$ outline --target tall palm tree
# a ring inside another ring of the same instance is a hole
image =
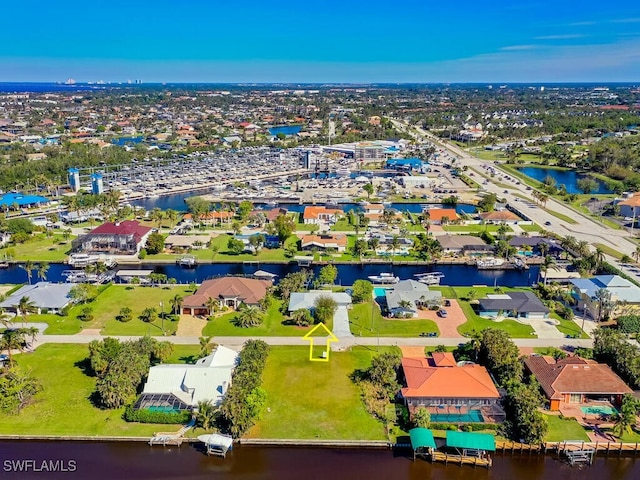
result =
[[[210,336],[201,336],[200,338],[199,336],[199,341],[200,351],[198,355],[198,358],[202,358],[210,354],[213,346],[211,343],[212,337]]]
[[[159,208],[155,207],[151,212],[150,216],[151,220],[155,222],[159,230],[162,225],[163,219],[164,219],[164,215],[163,211]]]
[[[392,255],[395,256],[395,252],[396,252],[400,245],[400,240],[398,235],[393,235],[393,236],[387,248],[387,250],[391,250],[392,251]]]
[[[176,294],[170,301],[174,314],[179,314],[183,303],[183,297],[178,294]]]
[[[39,280],[46,281],[47,275],[47,273],[49,269],[49,264],[46,262],[42,262],[37,265],[37,275],[39,279]]]
[[[639,263],[640,261],[640,246],[637,246],[633,254],[634,260],[635,258],[636,263]]]
[[[27,337],[31,337],[32,341],[33,341],[38,333],[37,328],[17,328],[13,329],[5,329],[0,337],[0,350],[7,350],[9,359],[9,363],[12,368],[13,362],[12,351],[16,350],[23,352],[28,346]]]
[[[5,309],[0,308],[0,326],[1,324],[4,328],[8,328],[11,324],[11,319],[12,317],[3,310]]]
[[[21,265],[21,268],[25,270],[27,274],[28,278],[28,282],[30,286],[31,284],[32,272],[35,268],[34,262],[30,260],[26,260],[24,264]]]
[[[541,272],[544,272],[544,284],[546,287],[547,283],[547,279],[548,275],[547,274],[550,269],[554,269],[557,270],[557,267],[555,259],[549,255],[548,255],[544,257],[544,262],[541,264],[540,269]]]
[[[594,295],[596,303],[598,304],[598,311],[597,322],[601,321],[603,317],[607,317],[608,316],[613,305],[611,291],[605,288],[601,288],[596,291]]]
[[[219,300],[213,297],[210,297],[206,300],[205,305],[208,309],[209,315],[211,315],[216,312],[217,312],[220,306]]]
[[[165,212],[165,217],[169,222],[171,227],[173,227],[174,226],[177,219],[178,214],[175,210],[169,209],[168,208]]]
[[[18,305],[17,303],[17,308],[24,321],[26,322],[28,314],[37,313],[38,309],[28,296],[24,296],[20,298]]]

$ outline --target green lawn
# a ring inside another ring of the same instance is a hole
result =
[[[357,336],[370,337],[382,336],[401,337],[417,337],[424,332],[439,332],[437,325],[434,321],[426,319],[388,319],[383,317],[376,302],[370,302],[354,305],[349,312],[350,328],[352,333]]]
[[[164,301],[164,312],[169,313],[171,308],[170,301],[177,293],[183,297],[191,294],[187,286],[174,286],[154,287],[138,286],[110,285],[105,287],[93,302],[87,304],[93,308],[94,320],[87,322],[83,322],[77,319],[85,305],[77,305],[71,308],[67,316],[51,314],[35,315],[29,315],[28,322],[44,322],[50,324],[44,334],[74,334],[85,328],[92,329],[101,329],[101,333],[105,335],[157,335],[161,334],[162,323],[160,319],[150,324],[142,321],[137,317],[146,307],[153,307],[160,313],[160,301]],[[124,323],[115,319],[121,308],[127,306],[132,309],[133,318],[130,322]],[[169,334],[173,333],[177,327],[177,321],[164,320],[165,331]]]
[[[31,260],[35,262],[45,261],[46,262],[61,262],[65,260],[70,252],[71,244],[71,240],[64,240],[63,235],[54,235],[51,239],[42,235],[27,242],[20,244],[12,245],[4,249],[0,249],[0,258],[4,259],[6,254],[13,253],[12,259],[16,261],[22,261]]]
[[[288,320],[280,311],[281,300],[275,299],[267,311],[262,325],[256,327],[244,328],[234,325],[233,321],[237,314],[234,312],[227,313],[208,321],[203,330],[202,335],[207,336],[303,336],[314,326],[306,327],[299,327],[294,324],[285,324]],[[330,330],[332,327],[332,321],[327,326]]]
[[[562,418],[558,415],[545,415],[548,425],[548,432],[545,438],[546,441],[553,442],[559,442],[567,440],[579,440],[588,441],[589,439],[583,427],[579,424],[575,418]]]
[[[84,435],[90,436],[99,435],[151,436],[155,431],[173,431],[179,428],[173,425],[161,425],[128,423],[122,420],[123,408],[112,410],[105,410],[94,407],[89,399],[95,388],[96,379],[84,373],[84,360],[88,355],[87,345],[63,344],[47,344],[39,347],[34,353],[15,355],[17,363],[25,369],[30,369],[43,387],[43,391],[37,394],[34,402],[17,415],[0,414],[0,434],[15,434]]]
[[[534,223],[535,224],[529,225],[519,225],[519,226],[523,231],[528,232],[538,232],[542,231],[542,228],[538,225]]]
[[[573,320],[568,320],[562,319],[558,314],[552,313],[549,315],[560,322],[560,324],[556,326],[558,330],[564,334],[573,336],[577,335],[581,338],[590,338]]]
[[[613,257],[619,260],[623,257],[622,253],[604,244],[600,243],[594,243],[594,247],[595,246],[601,249],[604,253]]]
[[[369,366],[372,358],[377,354],[376,350],[357,347],[347,352],[331,352],[329,362],[309,362],[309,349],[305,347],[271,347],[263,377],[263,387],[267,393],[267,409],[257,423],[249,432],[247,436],[257,438],[326,439],[385,440],[383,425],[366,412],[360,397],[359,387],[352,382],[349,377],[356,369],[363,369]]]

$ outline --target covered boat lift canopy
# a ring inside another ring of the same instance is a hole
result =
[[[491,434],[481,433],[472,433],[452,431],[446,431],[446,446],[452,448],[459,450],[462,450],[462,455],[467,456],[477,456],[481,457],[483,452],[491,452],[495,451],[495,436]]]
[[[409,431],[411,445],[414,455],[414,461],[416,456],[417,455],[430,453],[437,448],[436,447],[435,439],[431,430],[424,428],[414,428]]]

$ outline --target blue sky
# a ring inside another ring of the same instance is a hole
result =
[[[262,1],[223,2],[216,0],[112,0],[108,2],[23,0],[2,5],[3,27],[0,31],[0,81],[61,81],[71,78],[82,81],[141,79],[146,82],[522,82],[640,81],[640,1],[602,2],[566,0],[544,1],[495,0],[491,2],[412,0],[394,2],[374,0]]]

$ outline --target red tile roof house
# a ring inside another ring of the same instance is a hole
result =
[[[115,223],[107,222],[97,227],[87,234],[80,236],[72,242],[72,251],[86,253],[101,253],[113,255],[137,255],[146,244],[147,239],[152,231],[152,228],[140,225],[138,221],[129,220]]]
[[[411,414],[417,407],[426,407],[432,415],[432,421],[456,422],[465,421],[460,419],[460,415],[469,415],[477,421],[490,422],[504,422],[505,415],[500,403],[500,395],[485,367],[475,364],[466,363],[459,366],[451,352],[434,352],[430,358],[402,357],[402,370],[406,387],[401,389],[401,394]]]
[[[332,223],[336,221],[338,217],[344,213],[342,210],[336,209],[329,209],[323,206],[306,206],[303,215],[304,224],[315,224],[320,225],[324,223]]]
[[[222,277],[214,279],[207,280],[202,283],[194,295],[184,297],[182,309],[183,314],[200,315],[209,315],[212,313],[207,305],[208,300],[212,298],[218,301],[219,307],[228,307],[236,310],[243,303],[247,305],[258,305],[260,300],[265,297],[268,288],[272,286],[272,281],[240,277]]]
[[[542,356],[531,356],[525,359],[525,367],[538,381],[549,403],[550,410],[557,411],[568,404],[583,405],[591,401],[607,401],[615,405],[620,405],[623,395],[633,393],[631,389],[606,365],[574,356],[556,361],[552,357]]]

